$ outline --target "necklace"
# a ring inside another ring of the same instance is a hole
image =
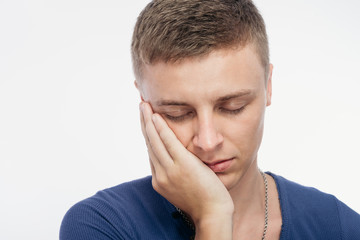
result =
[[[265,188],[265,221],[263,233],[262,238],[262,240],[265,240],[266,232],[267,234],[268,222],[268,182],[265,174],[260,170],[260,174],[262,175]],[[190,228],[194,231],[195,231],[195,227],[194,225],[187,216],[180,208],[176,207],[177,212],[181,215],[182,218]]]
[[[267,179],[265,174],[260,170],[260,172],[263,178],[265,189],[265,221],[263,233],[262,238],[262,240],[264,240],[267,232],[268,222],[268,184]]]

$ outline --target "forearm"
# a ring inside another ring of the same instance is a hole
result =
[[[195,239],[198,240],[232,240],[232,233],[233,229],[232,214],[221,214],[217,215],[213,216],[215,217],[210,217],[202,219],[195,223],[196,227],[196,234]]]

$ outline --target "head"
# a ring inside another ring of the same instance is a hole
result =
[[[148,4],[139,16],[133,34],[131,49],[134,73],[137,81],[141,81],[144,66],[154,64],[158,62],[173,63],[180,61],[184,59],[201,57],[207,55],[213,51],[221,49],[234,49],[243,47],[251,43],[255,48],[255,50],[267,74],[269,63],[269,54],[268,41],[264,22],[262,17],[251,0],[184,0],[180,1],[168,0],[154,0]]]
[[[265,109],[271,103],[271,74],[272,68],[269,62],[268,44],[263,19],[251,1],[209,0],[187,0],[181,1],[159,0],[150,3],[139,16],[134,32],[132,46],[132,53],[136,83],[143,100],[150,103],[154,111],[162,116],[185,147],[213,169],[228,189],[235,187],[251,167],[256,165],[257,152],[261,142]],[[225,160],[228,164],[212,166]]]

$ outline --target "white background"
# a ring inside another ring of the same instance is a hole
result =
[[[75,203],[94,194],[98,190],[150,174],[145,146],[142,138],[138,117],[139,96],[134,88],[129,46],[133,27],[138,14],[148,1],[42,0],[0,0],[0,240],[31,239],[42,240],[57,239],[59,227],[64,213]],[[355,0],[340,1],[256,0],[257,4],[267,23],[271,52],[271,60],[275,66],[273,77],[273,104],[268,110],[263,145],[259,155],[259,165],[264,170],[274,172],[305,185],[310,185],[333,194],[360,213],[359,175],[360,157],[359,149],[360,123],[359,91],[360,39],[360,2]]]

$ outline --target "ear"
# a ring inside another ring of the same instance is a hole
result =
[[[272,77],[273,65],[271,64],[269,64],[269,70],[267,82],[266,97],[266,106],[270,106],[271,105],[272,91]]]
[[[143,99],[142,93],[139,82],[136,80],[134,82],[135,87],[136,87],[140,94],[141,101],[145,102],[144,101],[144,97]]]

